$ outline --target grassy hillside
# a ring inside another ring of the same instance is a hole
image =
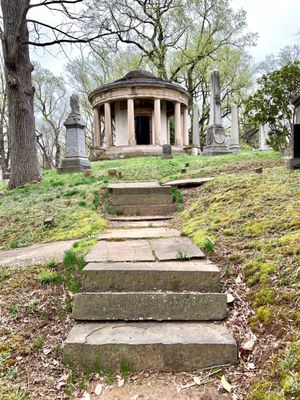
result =
[[[254,349],[242,354],[244,361],[253,363],[257,369],[250,392],[246,399],[265,400],[296,399],[300,398],[300,301],[299,293],[300,285],[300,171],[292,172],[282,167],[265,168],[262,174],[250,172],[220,176],[196,192],[192,193],[188,208],[182,213],[181,220],[183,233],[189,237],[223,268],[225,286],[236,298],[236,305],[231,311],[230,321],[241,345],[247,336],[255,342],[255,334],[258,339]],[[242,321],[243,330],[236,326]]]
[[[177,157],[171,160],[162,160],[158,157],[150,157],[112,161],[97,162],[92,164],[92,177],[86,177],[82,174],[78,173],[63,175],[57,175],[56,171],[45,171],[42,184],[27,185],[23,188],[7,191],[4,184],[0,182],[0,190],[3,194],[0,198],[0,249],[21,247],[40,242],[48,242],[58,240],[92,237],[106,225],[103,216],[105,212],[106,193],[104,189],[108,183],[116,179],[108,176],[107,169],[118,167],[122,172],[123,180],[156,180],[163,181],[187,176],[194,177],[213,176],[221,173],[238,171],[242,169],[247,170],[262,165],[275,165],[281,162],[274,152],[245,152],[237,155],[229,155],[225,157]],[[50,229],[43,226],[43,221],[50,216],[55,218],[55,227]],[[182,174],[181,170],[187,162],[190,165],[186,174]]]

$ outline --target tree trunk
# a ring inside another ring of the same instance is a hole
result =
[[[4,121],[6,109],[6,90],[3,95],[3,98],[1,106],[0,115],[0,165],[2,173],[2,175],[5,174],[8,167],[8,152],[6,157],[5,144],[5,136],[6,136],[5,132]]]
[[[33,105],[34,91],[31,76],[33,68],[29,58],[28,34],[26,19],[29,4],[29,0],[1,0],[1,4],[3,16],[4,31],[2,35],[2,42],[7,88],[9,133],[10,139],[11,173],[10,188],[16,187],[41,180],[41,172],[38,158],[37,151]]]

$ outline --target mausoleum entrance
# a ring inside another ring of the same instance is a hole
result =
[[[150,121],[150,118],[147,116],[136,116],[135,119],[135,123],[136,143],[138,145],[150,145],[151,143]]]

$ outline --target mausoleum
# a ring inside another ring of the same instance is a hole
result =
[[[101,86],[96,89],[88,96],[92,105],[94,114],[94,125],[93,142],[94,152],[104,153],[107,158],[112,158],[122,155],[149,155],[161,154],[163,144],[171,144],[173,153],[182,153],[185,146],[189,146],[189,137],[188,108],[190,97],[189,93],[179,85],[156,77],[151,73],[141,68],[128,73],[121,79]]]

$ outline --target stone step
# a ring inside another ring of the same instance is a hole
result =
[[[168,205],[173,203],[172,197],[170,196],[170,192],[166,194],[128,194],[124,195],[114,194],[111,199],[111,205],[115,206],[132,205],[138,206],[149,205]]]
[[[155,323],[151,322],[126,323],[113,322],[111,323],[75,323],[64,344],[64,361],[83,370],[91,372],[98,370],[104,371],[110,369],[119,370],[121,365],[127,365],[132,372],[147,371],[160,371],[171,372],[194,371],[204,368],[237,363],[237,348],[235,340],[224,325],[212,323],[166,322]]]
[[[141,228],[149,228],[166,227],[170,225],[170,222],[167,220],[152,220],[154,221],[148,220],[150,221],[110,221],[109,227],[112,228],[122,229]]]
[[[169,261],[173,260],[178,261],[185,262],[192,259],[204,259],[205,256],[201,250],[191,242],[190,238],[184,237],[170,237],[172,238],[147,239],[120,241],[110,241],[102,240],[98,241],[94,248],[86,255],[85,259],[86,263],[96,262],[134,262],[153,261],[157,260],[162,261]]]
[[[120,217],[109,216],[108,219],[109,221],[120,222],[142,222],[140,223],[155,221],[159,222],[162,221],[168,221],[174,218],[172,216],[160,215],[156,215],[152,216],[148,215],[149,216],[118,216]]]
[[[172,214],[176,212],[176,205],[177,204],[174,203],[167,205],[164,204],[160,205],[150,205],[138,206],[134,205],[130,206],[116,206],[110,205],[109,208],[109,213],[112,214],[120,214],[129,216],[130,215],[142,216],[153,215],[168,215]]]
[[[160,321],[168,320],[179,321],[196,321],[221,320],[226,317],[227,302],[227,298],[226,294],[220,293],[208,293],[190,292],[186,293],[162,292],[83,292],[75,295],[73,303],[73,311],[72,315],[75,320],[95,321],[115,321],[119,320],[130,321],[153,320]]]
[[[130,292],[153,291],[174,291],[178,292],[185,291],[212,292],[220,292],[220,271],[218,267],[209,261],[203,260],[195,260],[197,261],[177,262],[154,262],[132,263],[88,263],[82,272],[82,291],[87,292],[101,291],[102,292],[121,292],[126,291]]]
[[[166,185],[162,186],[155,182],[124,182],[120,183],[114,183],[107,186],[108,190],[114,195],[159,195],[157,194],[164,195],[170,195],[171,191],[171,186]]]
[[[116,241],[119,240],[137,239],[156,238],[164,238],[175,237],[180,236],[180,232],[176,229],[164,228],[133,228],[131,229],[109,229],[104,233],[98,236],[98,240]]]

